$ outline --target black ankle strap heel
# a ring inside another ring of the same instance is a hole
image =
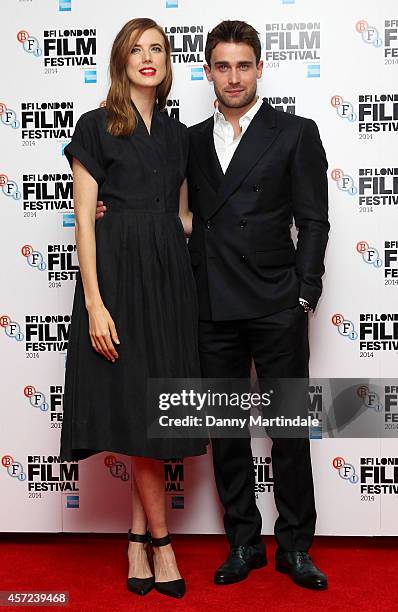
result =
[[[150,541],[153,546],[158,547],[164,546],[169,544],[171,543],[171,539],[169,534],[160,538],[154,538],[150,533],[149,535]]]
[[[128,540],[133,542],[142,543],[144,544],[150,542],[150,534],[148,530],[145,534],[136,534],[131,532],[131,528],[128,531]]]
[[[127,588],[129,591],[139,595],[145,595],[150,592],[153,588],[155,584],[154,576],[147,578],[140,578],[132,577],[127,579]],[[128,531],[128,542],[135,542],[145,544],[150,542],[150,535],[147,531],[146,534],[136,534],[131,532],[131,528]],[[126,553],[128,557],[128,546]]]
[[[162,594],[173,597],[177,598],[181,598],[185,595],[186,591],[186,587],[185,580],[182,578],[170,581],[160,582],[155,581],[154,586],[157,591]],[[151,543],[153,547],[159,547],[167,545],[171,543],[171,539],[169,534],[160,538],[154,538],[153,536],[149,535]]]

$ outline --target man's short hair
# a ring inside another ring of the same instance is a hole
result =
[[[252,26],[243,21],[237,21],[225,20],[214,27],[212,31],[208,33],[205,49],[205,56],[206,62],[210,67],[211,55],[213,50],[219,42],[225,42],[244,43],[252,47],[256,58],[256,66],[260,62],[261,56],[261,45],[258,33]]]

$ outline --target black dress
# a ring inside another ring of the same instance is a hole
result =
[[[72,141],[64,150],[70,165],[75,156],[98,182],[99,198],[108,205],[104,217],[96,222],[97,273],[101,297],[115,323],[121,344],[116,346],[120,358],[113,364],[93,350],[89,337],[88,318],[80,272],[76,284],[66,366],[60,456],[63,461],[80,460],[103,450],[158,459],[206,454],[207,439],[155,439],[147,436],[147,378],[200,377],[200,370],[197,343],[197,326],[198,316],[196,290],[182,224],[178,216],[180,186],[185,176],[188,151],[188,132],[186,127],[155,107],[150,135],[141,117],[131,137],[115,137],[106,132],[106,108],[100,108],[83,114],[77,123]]]

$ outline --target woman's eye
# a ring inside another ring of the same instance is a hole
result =
[[[139,52],[140,50],[140,48],[138,47],[134,47],[131,51],[132,54],[135,54]]]
[[[155,46],[157,47],[153,47],[152,50],[156,52],[161,52],[162,50],[163,49],[159,46]]]

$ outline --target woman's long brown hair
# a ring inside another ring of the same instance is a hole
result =
[[[156,22],[148,18],[135,18],[126,23],[117,35],[112,47],[109,69],[111,84],[106,100],[107,116],[107,129],[110,134],[117,136],[129,136],[137,125],[137,117],[131,102],[130,83],[126,71],[126,65],[132,49],[144,31],[155,28],[163,36],[166,55],[166,75],[161,84],[157,87],[156,96],[158,106],[162,111],[165,107],[172,83],[171,55],[170,44],[164,31]]]

